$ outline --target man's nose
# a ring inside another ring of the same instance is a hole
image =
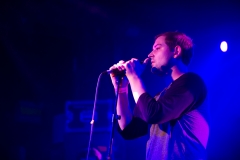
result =
[[[150,59],[153,55],[153,51],[151,51],[148,55],[148,56]]]

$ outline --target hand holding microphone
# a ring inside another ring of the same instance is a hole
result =
[[[134,58],[130,59],[132,60],[126,61],[126,62],[122,60],[115,64],[106,71],[104,72],[110,74],[112,82],[115,88],[117,87],[117,83],[120,79],[118,78],[121,78],[121,81],[120,88],[125,88],[127,87],[129,83],[127,77],[132,75],[136,75],[140,76],[145,68],[146,64],[149,62],[150,58],[146,58],[145,60],[140,62],[140,61]]]
[[[121,88],[125,88],[123,89],[127,91],[129,82],[126,76],[125,75],[126,72],[124,64],[125,62],[122,60],[120,61],[116,64],[115,64],[106,71],[104,72],[110,74],[111,79],[114,87],[116,91],[118,84],[119,83],[120,83],[119,86]]]
[[[124,68],[128,65],[130,64],[128,63],[132,63],[136,62],[136,64],[138,60],[134,58],[132,58],[132,59],[126,62],[125,62],[122,60],[121,60],[116,64],[109,68],[110,69],[103,72],[106,73],[110,74],[114,77],[115,76],[125,76],[126,72],[126,68]],[[146,58],[145,60],[140,62],[140,64],[142,64],[146,65],[150,60],[150,58]]]
[[[151,59],[147,58],[143,61],[142,62],[134,58],[133,58],[127,62],[126,63],[126,75],[129,79],[131,75],[132,76],[136,76],[140,77],[140,76],[145,69],[146,65],[149,61]]]

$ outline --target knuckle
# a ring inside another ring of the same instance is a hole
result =
[[[112,66],[108,69],[112,69],[116,67]]]

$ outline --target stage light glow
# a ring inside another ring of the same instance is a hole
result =
[[[228,45],[226,41],[222,41],[220,45],[220,48],[222,52],[226,52],[228,48]]]

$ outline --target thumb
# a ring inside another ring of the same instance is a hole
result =
[[[147,65],[150,61],[150,58],[146,58],[143,62],[143,64]]]

